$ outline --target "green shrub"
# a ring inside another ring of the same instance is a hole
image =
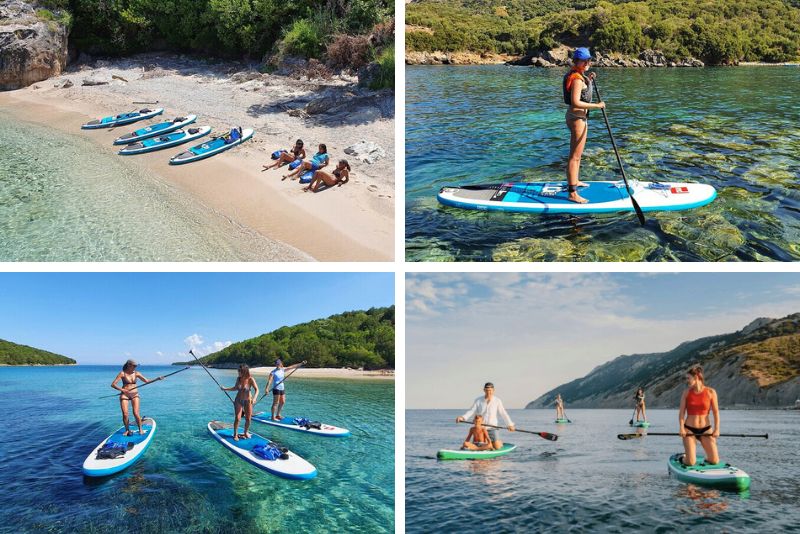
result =
[[[379,67],[378,75],[372,81],[369,87],[374,90],[388,88],[394,88],[395,84],[395,49],[393,44],[383,49],[377,57],[376,62]]]

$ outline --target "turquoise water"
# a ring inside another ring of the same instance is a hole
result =
[[[539,216],[475,212],[440,206],[435,196],[443,185],[502,182],[510,179],[537,181],[563,180],[569,140],[560,90],[562,70],[503,66],[406,67],[406,258],[411,261],[800,261],[800,113],[794,92],[786,88],[800,85],[800,67],[751,67],[691,69],[608,69],[599,71],[598,81],[629,179],[698,182],[713,184],[720,196],[710,206],[690,211],[646,214],[647,224],[641,229],[633,213],[578,217],[566,215]],[[582,163],[582,178],[596,180],[618,180],[616,160],[601,115],[595,112],[590,116],[589,139]]]
[[[0,438],[0,530],[63,532],[332,532],[394,532],[394,381],[321,380],[291,378],[287,383],[287,415],[300,414],[352,430],[351,438],[320,438],[253,422],[253,430],[290,448],[316,466],[319,476],[309,481],[284,480],[257,469],[229,452],[209,435],[205,425],[212,419],[232,420],[230,403],[202,369],[190,369],[141,390],[142,414],[156,419],[158,427],[150,447],[140,461],[122,473],[101,479],[83,478],[81,464],[94,447],[121,425],[118,400],[97,398],[113,392],[109,385],[119,368],[99,366],[81,366],[69,368],[0,368],[0,418],[6,430]],[[223,385],[233,385],[235,372],[211,370]],[[150,367],[140,370],[149,379],[177,369]],[[268,410],[270,399],[264,399],[258,406]]]
[[[14,120],[0,108],[0,261],[243,261],[264,259],[264,240],[256,234],[234,226],[200,205],[186,200],[163,182],[108,150],[103,151],[83,133],[69,135],[50,129]]]
[[[499,459],[476,461],[436,461],[437,449],[458,447],[470,427],[453,423],[460,410],[407,410],[406,415],[406,532],[459,532],[473,530],[478,523],[493,532],[559,532],[567,530],[574,532],[787,532],[800,530],[800,458],[798,454],[800,411],[722,411],[722,433],[769,433],[769,439],[720,437],[719,446],[722,459],[744,470],[752,477],[749,492],[737,493],[704,488],[680,482],[668,475],[667,462],[670,454],[683,450],[679,437],[658,437],[621,441],[615,435],[634,432],[627,424],[632,410],[566,410],[573,424],[555,425],[554,410],[509,410],[511,416],[519,429],[556,433],[560,437],[555,443],[522,433],[501,432],[502,440],[519,445],[515,451]],[[652,432],[676,432],[676,410],[647,410]]]

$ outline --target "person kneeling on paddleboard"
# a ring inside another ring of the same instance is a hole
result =
[[[480,415],[475,415],[473,423],[475,425],[471,427],[465,440],[462,445],[461,449],[476,450],[493,450],[494,448],[492,439],[491,439],[487,430],[483,425],[483,417]]]
[[[276,367],[270,372],[266,386],[266,390],[269,391],[272,384],[273,401],[271,411],[271,419],[278,421],[282,419],[281,412],[285,404],[286,395],[284,382],[286,371],[291,371],[305,364],[306,360],[285,368],[281,359],[277,359],[275,362]]]
[[[720,422],[717,395],[715,390],[705,385],[702,368],[697,365],[688,370],[686,376],[688,388],[682,395],[679,412],[679,433],[683,440],[685,452],[681,461],[683,465],[692,466],[696,463],[696,440],[700,442],[705,452],[705,462],[709,464],[719,464],[719,454],[717,449],[716,440],[720,434]],[[712,428],[709,419],[709,412],[713,413],[713,431],[709,432]]]
[[[146,384],[155,381],[163,380],[164,376],[160,376],[153,380],[148,380],[140,373],[136,371],[137,362],[129,358],[123,366],[121,371],[115,378],[111,385],[112,388],[120,391],[120,406],[122,413],[122,419],[125,430],[124,436],[130,436],[132,433],[129,428],[129,415],[128,402],[130,402],[133,408],[133,412],[139,431],[139,435],[144,435],[140,413],[140,400],[136,383],[137,379]],[[121,387],[116,385],[120,380],[123,382]]]
[[[567,180],[569,196],[569,200],[578,203],[585,203],[589,201],[580,196],[576,189],[587,186],[579,180],[581,158],[586,142],[588,131],[588,110],[605,108],[605,102],[592,103],[593,88],[592,82],[597,74],[587,72],[590,67],[591,55],[588,49],[582,47],[576,49],[572,57],[573,65],[569,72],[563,77],[562,85],[563,99],[568,108],[565,117],[567,126],[570,131],[570,150],[567,168]]]
[[[249,430],[251,424],[252,410],[254,399],[258,398],[259,389],[255,380],[251,375],[247,365],[243,364],[239,366],[237,380],[234,386],[229,388],[219,387],[224,391],[237,391],[234,403],[233,441],[238,441],[240,437],[246,439],[251,437]],[[245,417],[245,423],[244,434],[238,434],[238,426],[243,413]],[[256,390],[251,396],[251,389]]]
[[[457,417],[456,422],[472,421],[474,416],[478,415],[482,416],[482,422],[491,426],[498,426],[498,414],[502,417],[509,430],[514,432],[516,427],[505,409],[501,399],[494,396],[494,386],[492,382],[487,382],[484,387],[484,395],[475,399],[471,408],[462,416]],[[488,433],[494,449],[499,449],[503,446],[503,442],[499,438],[497,429],[489,428]]]

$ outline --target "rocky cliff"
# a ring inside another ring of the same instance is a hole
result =
[[[551,406],[556,394],[560,393],[569,406],[576,408],[632,408],[632,397],[636,387],[641,386],[646,390],[648,408],[674,408],[678,406],[685,383],[685,371],[691,364],[702,364],[708,384],[717,390],[721,408],[745,407],[774,408],[792,406],[800,396],[800,314],[794,314],[780,319],[757,319],[737,332],[703,338],[683,343],[671,351],[661,353],[624,355],[598,367],[585,376],[551,390],[528,404],[525,408],[539,408]]]
[[[68,31],[65,25],[55,20],[56,16],[50,11],[36,8],[31,4],[18,0],[0,0],[0,90],[10,90],[25,87],[39,81],[61,74],[67,64],[67,43]]]

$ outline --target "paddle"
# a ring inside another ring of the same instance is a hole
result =
[[[134,385],[134,388],[130,389],[136,389],[144,387],[157,381],[163,380],[165,378],[186,370],[191,367],[187,366],[177,371],[170,373],[159,378],[149,382],[141,385]],[[119,393],[100,397],[99,399],[101,399],[118,396],[122,395],[122,392]],[[129,389],[125,391],[130,391]]]
[[[193,350],[190,349],[189,353],[194,357],[196,361],[200,364],[216,384],[221,388],[222,388],[221,384],[217,381],[202,362],[198,359],[196,355],[194,355]],[[232,403],[235,404],[233,399],[229,395],[228,391],[223,390],[223,391]]]
[[[304,361],[300,363],[297,367],[290,372],[281,380],[277,383],[272,386],[274,390],[279,384],[281,384],[287,379],[298,369],[308,362],[304,360]],[[265,391],[263,395],[252,405],[255,406],[261,400],[268,395],[269,391]]]
[[[633,191],[629,186],[622,162],[615,140],[612,133],[605,109],[601,108],[602,113],[611,141],[621,173],[624,182],[633,206],[641,225],[645,226],[645,219],[642,211],[638,203],[634,198]],[[599,102],[603,102],[596,81],[593,86]]]
[[[555,441],[558,439],[558,435],[546,432],[539,432],[519,429],[515,429],[516,432],[528,433],[529,434],[537,435],[542,438],[551,441]],[[483,426],[499,429],[508,429],[508,427],[504,427],[487,424],[483,422]],[[474,422],[466,421],[460,421],[461,423],[466,424],[474,424]]]
[[[677,437],[681,435],[677,433],[654,433],[644,432],[646,433],[630,434],[618,434],[617,437],[621,440],[627,440],[639,438],[646,436],[670,436]],[[747,437],[768,439],[768,434],[758,435],[760,434],[720,434],[720,437]],[[689,434],[698,437],[709,436],[712,434]]]
[[[634,407],[634,410],[631,418],[629,421],[629,426],[632,426],[633,424],[633,420],[635,416],[637,408],[638,407]]]
[[[562,408],[562,412],[564,416],[568,423],[572,423],[572,422],[566,415],[565,409]]]

